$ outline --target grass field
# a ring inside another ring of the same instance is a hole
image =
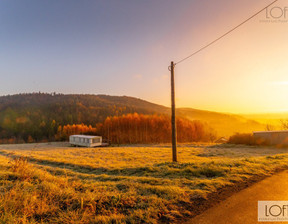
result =
[[[288,149],[265,148],[227,145],[182,144],[178,148],[179,163],[171,163],[171,149],[168,145],[130,146],[99,148],[70,148],[67,143],[44,143],[42,144],[7,145],[0,145],[0,223],[114,223],[145,223],[178,222],[193,215],[193,206],[201,200],[205,200],[210,192],[215,192],[222,188],[244,182],[257,175],[269,175],[277,169],[288,167]]]

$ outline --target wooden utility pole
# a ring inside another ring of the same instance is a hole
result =
[[[172,60],[170,68],[171,74],[171,119],[172,137],[172,148],[173,162],[177,162],[177,148],[176,143],[177,145],[176,138],[176,129],[175,112],[175,92],[174,75],[174,69],[175,65],[173,61]]]

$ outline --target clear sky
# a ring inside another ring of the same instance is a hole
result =
[[[0,72],[1,82],[0,95],[28,92],[38,92],[79,93],[119,95],[133,96],[166,106],[170,106],[170,83],[168,67],[171,61],[178,61],[218,37],[273,1],[271,0],[177,0],[40,0],[2,0],[0,4]],[[236,113],[288,111],[288,1],[279,0],[275,5],[201,53],[175,67],[176,89],[176,106]]]

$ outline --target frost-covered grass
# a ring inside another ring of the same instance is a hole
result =
[[[281,149],[226,145],[184,144],[178,147],[179,163],[171,163],[171,148],[166,145],[151,145],[99,148],[72,148],[65,145],[45,144],[7,145],[0,145],[0,223],[145,223],[174,222],[190,216],[192,212],[190,209],[194,202],[200,198],[206,198],[208,194],[226,186],[238,184],[256,175],[268,175],[277,169],[286,167],[288,163],[288,149]]]

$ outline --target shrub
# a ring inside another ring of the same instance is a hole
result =
[[[254,134],[246,133],[237,133],[231,136],[230,137],[228,141],[228,143],[233,144],[238,144],[255,145],[256,143],[255,139],[253,135]]]

